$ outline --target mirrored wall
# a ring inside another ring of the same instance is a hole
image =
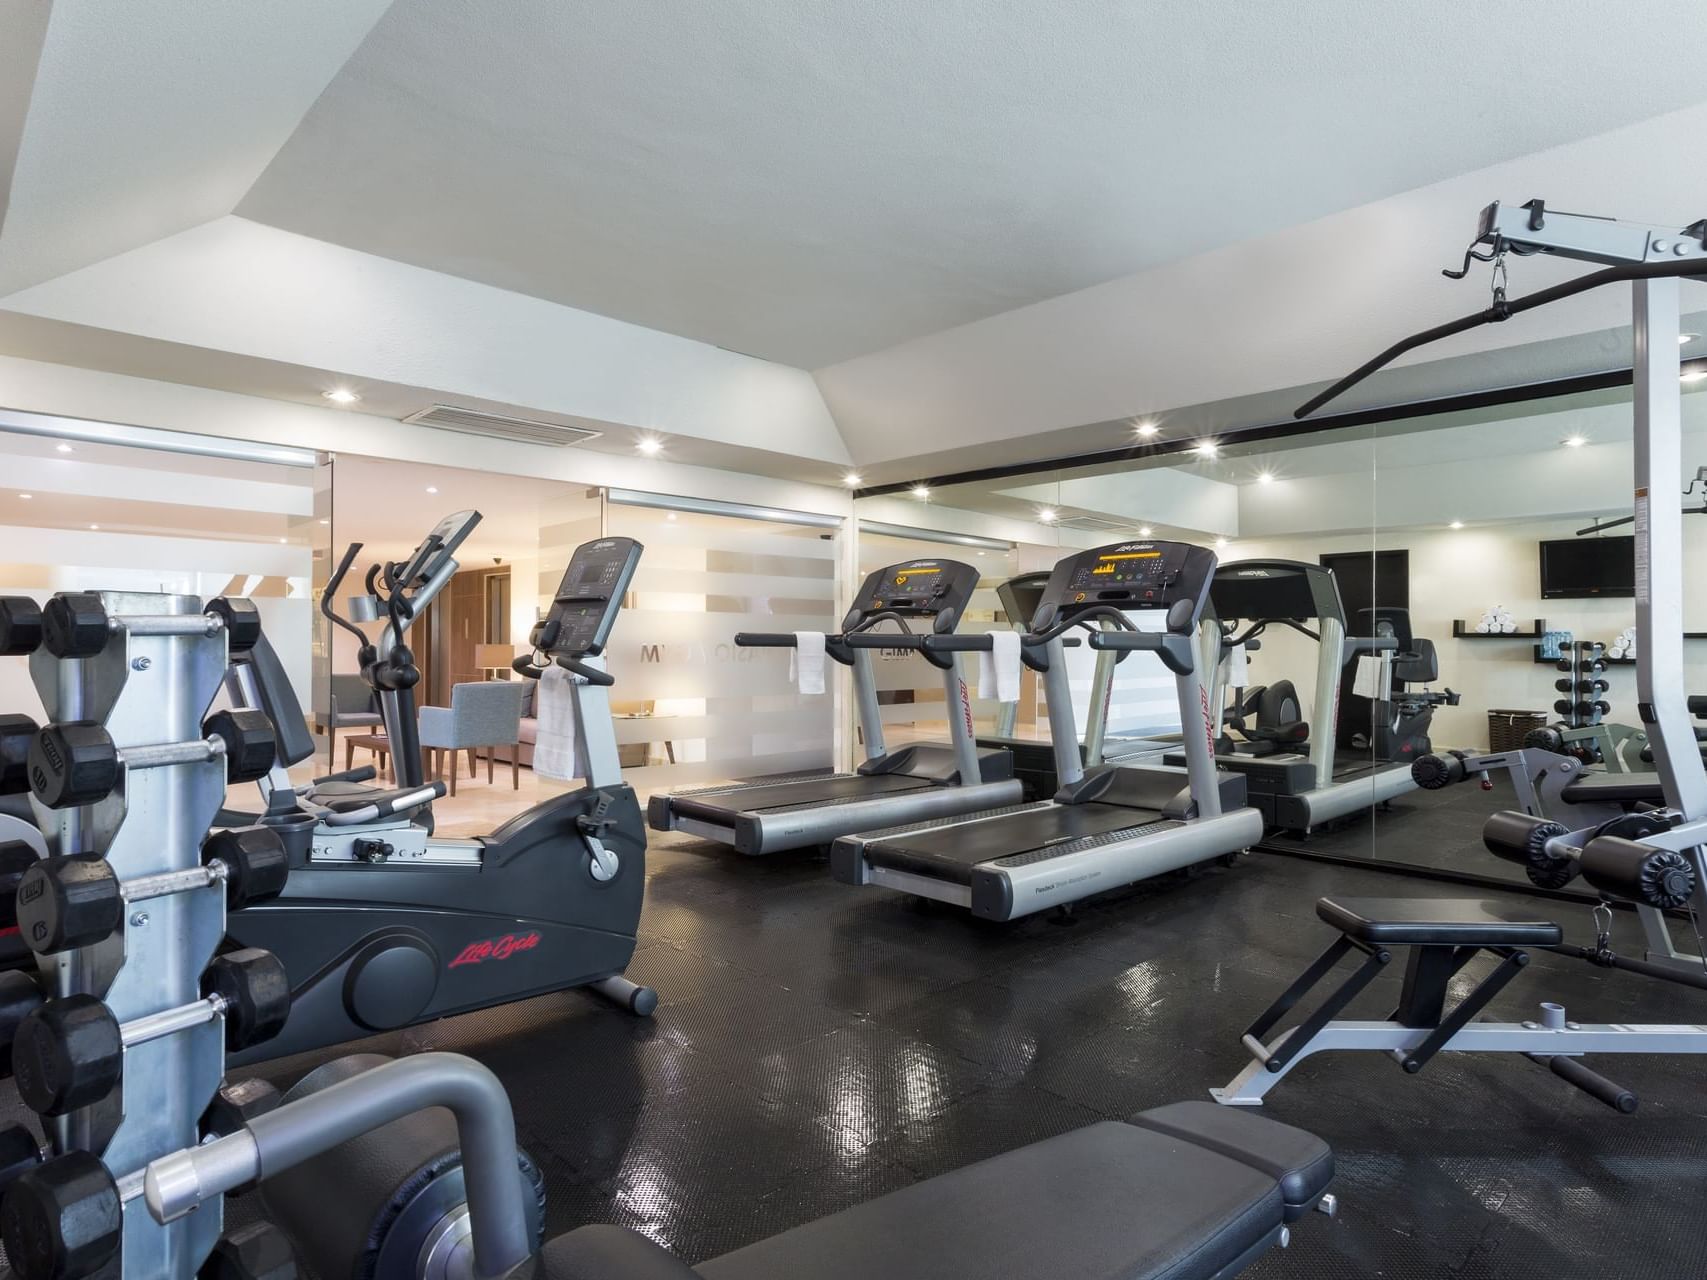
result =
[[[1223,680],[1223,750],[1275,761],[1290,753],[1328,762],[1332,786],[1365,799],[1342,814],[1339,801],[1276,808],[1264,848],[1528,885],[1524,869],[1489,856],[1479,837],[1486,816],[1519,803],[1511,781],[1502,773],[1431,791],[1416,787],[1410,765],[1421,754],[1520,747],[1542,729],[1569,758],[1563,770],[1652,770],[1636,722],[1631,535],[1631,410],[1628,388],[1598,390],[1359,425],[1269,433],[1260,441],[1219,440],[1157,422],[1134,423],[1130,448],[1073,467],[902,487],[857,501],[861,532],[861,565],[884,558],[878,548],[923,546],[932,535],[967,538],[993,598],[1001,576],[1047,567],[1067,551],[1137,538],[1174,539],[1215,549],[1224,627],[1233,639]],[[1111,758],[1136,739],[1146,749],[1180,732],[1170,676],[1158,663],[1121,663],[1101,731]],[[1242,604],[1227,575],[1279,562],[1331,576],[1331,603]],[[1688,687],[1707,692],[1707,603],[1685,601],[1685,664]],[[1685,473],[1707,466],[1707,399],[1685,386]],[[1684,521],[1686,573],[1707,553],[1707,483],[1698,482],[1677,501],[1703,519]],[[1095,657],[1083,649],[1072,655],[1076,724],[1094,732]],[[1033,676],[1013,720],[1016,735],[1048,738]],[[1253,766],[1252,786],[1286,788]],[[998,709],[980,704],[980,725],[1000,718]],[[1323,645],[1338,630],[1351,643]]]

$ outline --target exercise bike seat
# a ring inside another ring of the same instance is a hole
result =
[[[537,1258],[512,1274],[516,1280],[872,1280],[921,1280],[960,1275],[1029,1280],[1069,1275],[1090,1280],[1207,1280],[1234,1275],[1280,1239],[1287,1223],[1320,1201],[1333,1174],[1333,1159],[1327,1146],[1309,1133],[1245,1112],[1233,1112],[1206,1102],[1185,1102],[1143,1113],[1129,1123],[1104,1121],[997,1156],[792,1229],[690,1268],[635,1233],[608,1226],[583,1227],[549,1243]]]
[[[1545,946],[1558,944],[1564,935],[1557,921],[1524,916],[1486,901],[1470,899],[1354,898],[1321,898],[1316,907],[1319,918],[1355,940],[1377,946],[1395,945],[1498,947]]]

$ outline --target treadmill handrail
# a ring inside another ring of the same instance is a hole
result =
[[[1167,632],[1116,631],[1094,631],[1089,639],[1090,648],[1102,650],[1154,652],[1171,671],[1182,675],[1191,673],[1195,669],[1194,648],[1190,637]]]

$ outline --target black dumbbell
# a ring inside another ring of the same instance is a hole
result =
[[[51,954],[100,942],[120,930],[128,904],[223,883],[228,910],[277,895],[284,887],[288,873],[288,857],[277,832],[261,826],[215,832],[202,845],[203,866],[121,881],[111,864],[97,854],[54,856],[36,861],[20,878],[15,899],[16,920],[26,945],[39,954]]]
[[[29,789],[29,778],[27,766],[28,754],[40,727],[30,716],[18,714],[0,714],[0,795],[21,794]]]
[[[1556,663],[1556,669],[1562,672],[1571,672],[1574,668],[1573,662],[1567,657],[1561,657]]]
[[[50,653],[59,658],[84,658],[99,654],[106,646],[110,632],[110,620],[100,595],[92,592],[56,594],[42,612],[42,642]]]
[[[12,1075],[12,1054],[15,1035],[25,1018],[41,1007],[45,1000],[34,972],[21,969],[0,970],[0,1078]]]
[[[224,622],[228,639],[228,651],[235,653],[249,651],[259,639],[262,631],[259,609],[251,600],[243,597],[221,597],[208,601],[204,612],[218,617]]]
[[[257,1221],[231,1230],[222,1236],[197,1274],[197,1280],[296,1280],[299,1274],[295,1253],[287,1237],[271,1223]]]
[[[5,1246],[8,1261],[21,1280],[82,1280],[93,1275],[116,1255],[122,1238],[123,1208],[118,1183],[97,1156],[84,1150],[70,1150],[19,1174],[0,1201],[0,1238]]]
[[[103,725],[89,720],[50,724],[34,735],[28,759],[29,784],[37,799],[48,808],[59,809],[98,802],[110,794],[118,783],[120,769],[143,769],[224,758],[228,782],[252,781],[267,774],[277,757],[272,724],[259,709],[220,710],[203,723],[204,738],[178,743],[118,748]]]
[[[122,1079],[124,1049],[193,1027],[223,1016],[227,1049],[238,1050],[268,1040],[282,1030],[290,1009],[289,983],[282,965],[270,952],[248,948],[215,958],[203,978],[204,999],[121,1025],[103,1001],[89,994],[75,994],[45,1002],[19,1022],[13,1038],[13,1073],[20,1096],[39,1115],[64,1115],[106,1097]]]
[[[1553,707],[1554,712],[1562,716],[1568,716],[1572,714],[1573,703],[1565,699],[1555,700]]]
[[[42,610],[32,598],[23,596],[2,596],[0,600],[0,656],[22,656],[32,652],[41,644],[43,627]]]

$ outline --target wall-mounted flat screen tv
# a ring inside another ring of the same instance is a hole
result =
[[[1634,597],[1634,538],[1630,536],[1602,536],[1543,541],[1539,544],[1541,596],[1546,599]]]

